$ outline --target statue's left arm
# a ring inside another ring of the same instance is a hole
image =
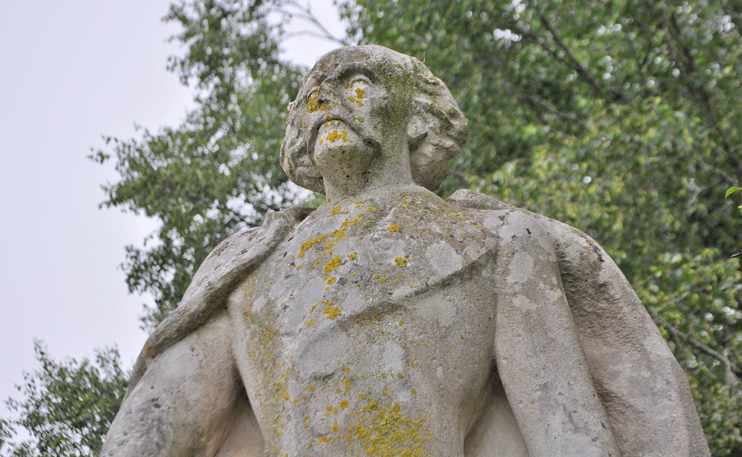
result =
[[[531,456],[620,456],[607,415],[595,390],[562,284],[557,259],[548,233],[530,216],[517,210],[502,211],[501,225],[496,229],[499,237],[498,262],[498,290],[495,347],[497,367],[509,402]]]

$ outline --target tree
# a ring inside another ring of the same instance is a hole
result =
[[[42,367],[37,371],[24,374],[24,385],[17,387],[25,400],[9,400],[7,404],[11,410],[19,414],[20,418],[13,420],[0,420],[0,451],[9,456],[18,457],[49,456],[53,455],[81,457],[98,455],[107,432],[119,408],[127,387],[129,374],[122,370],[118,349],[112,348],[96,351],[95,362],[85,358],[79,362],[73,359],[60,362],[53,360],[41,342],[35,341],[35,357]],[[23,427],[30,435],[30,439],[19,443],[10,440],[17,438],[17,427]]]
[[[287,116],[286,105],[295,98],[301,80],[301,69],[279,57],[279,44],[283,32],[280,26],[269,23],[267,16],[282,6],[277,3],[241,0],[182,1],[172,6],[165,20],[178,22],[184,30],[173,38],[186,46],[185,56],[171,57],[169,69],[177,72],[183,84],[192,84],[197,90],[196,105],[179,128],[167,128],[157,133],[144,129],[142,138],[124,141],[116,138],[105,138],[113,151],[96,150],[91,157],[102,164],[114,156],[121,181],[104,186],[106,198],[102,205],[149,216],[161,222],[160,228],[146,240],[144,248],[127,246],[125,268],[130,292],[150,292],[154,297],[156,307],[147,310],[142,319],[145,328],[152,329],[177,305],[197,268],[209,252],[224,238],[242,229],[260,224],[265,213],[296,200],[297,188],[290,185],[277,159]]]

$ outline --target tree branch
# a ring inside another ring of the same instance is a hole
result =
[[[304,6],[293,0],[288,0],[285,4],[288,6],[296,8],[299,12],[294,12],[278,8],[277,11],[290,18],[297,17],[309,22],[319,29],[319,32],[310,31],[292,32],[286,35],[288,37],[300,35],[313,35],[345,46],[349,44],[347,40],[336,37],[318,20],[311,10],[311,5]]]
[[[705,345],[699,342],[682,332],[663,318],[653,310],[649,310],[650,314],[656,319],[661,322],[671,335],[683,341],[704,353],[716,359],[724,365],[726,372],[726,378],[727,384],[736,385],[740,382],[740,372],[737,366],[727,357]]]
[[[571,51],[560,38],[556,31],[546,18],[543,12],[539,12],[538,16],[541,23],[550,33],[555,43],[565,54],[571,64],[570,66],[590,85],[599,97],[605,100],[605,96],[604,92],[598,83],[582,64],[577,59]]]
[[[685,81],[687,89],[691,92],[705,114],[705,119],[710,128],[718,134],[728,162],[734,169],[739,181],[742,180],[742,161],[735,156],[739,148],[733,148],[720,126],[719,117],[713,108],[711,100],[712,96],[704,88],[702,84],[696,85],[688,79],[692,73],[701,76],[691,50],[681,41],[682,32],[678,23],[676,13],[670,8],[671,12],[669,16],[670,19],[668,27],[667,19],[663,20],[665,32],[667,32],[663,40],[667,42],[667,36],[671,36],[677,44],[683,56],[683,63],[673,51],[672,46],[668,43],[668,49],[676,63],[676,67],[680,72],[681,77]]]
[[[583,127],[582,122],[574,117],[560,111],[554,108],[537,98],[522,91],[512,84],[507,82],[506,83],[510,88],[510,89],[524,99],[530,104],[543,109],[552,114],[553,114],[570,123],[575,123],[582,127]]]

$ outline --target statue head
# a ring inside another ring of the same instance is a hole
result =
[[[297,184],[316,192],[325,193],[324,179],[317,162],[323,139],[318,137],[321,129],[331,129],[336,119],[356,135],[362,143],[369,145],[368,155],[372,156],[390,145],[408,155],[413,183],[435,191],[447,176],[448,162],[460,151],[468,134],[466,120],[446,86],[418,59],[401,54],[381,46],[370,45],[339,48],[322,57],[305,77],[296,100],[290,104],[286,134],[281,149],[281,163],[289,178]]]

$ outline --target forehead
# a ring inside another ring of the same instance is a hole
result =
[[[404,56],[398,53],[386,52],[380,52],[376,49],[371,49],[364,47],[345,47],[332,52],[322,57],[315,65],[305,78],[303,86],[309,85],[320,84],[328,77],[340,77],[352,73],[362,73],[370,77],[374,80],[384,80],[392,68],[400,69],[404,67],[399,64]]]
[[[306,77],[303,86],[320,84],[326,79],[333,76],[339,78],[352,73],[363,73],[376,79],[378,72],[373,66],[362,62],[341,62],[321,66],[320,68],[315,67]]]

